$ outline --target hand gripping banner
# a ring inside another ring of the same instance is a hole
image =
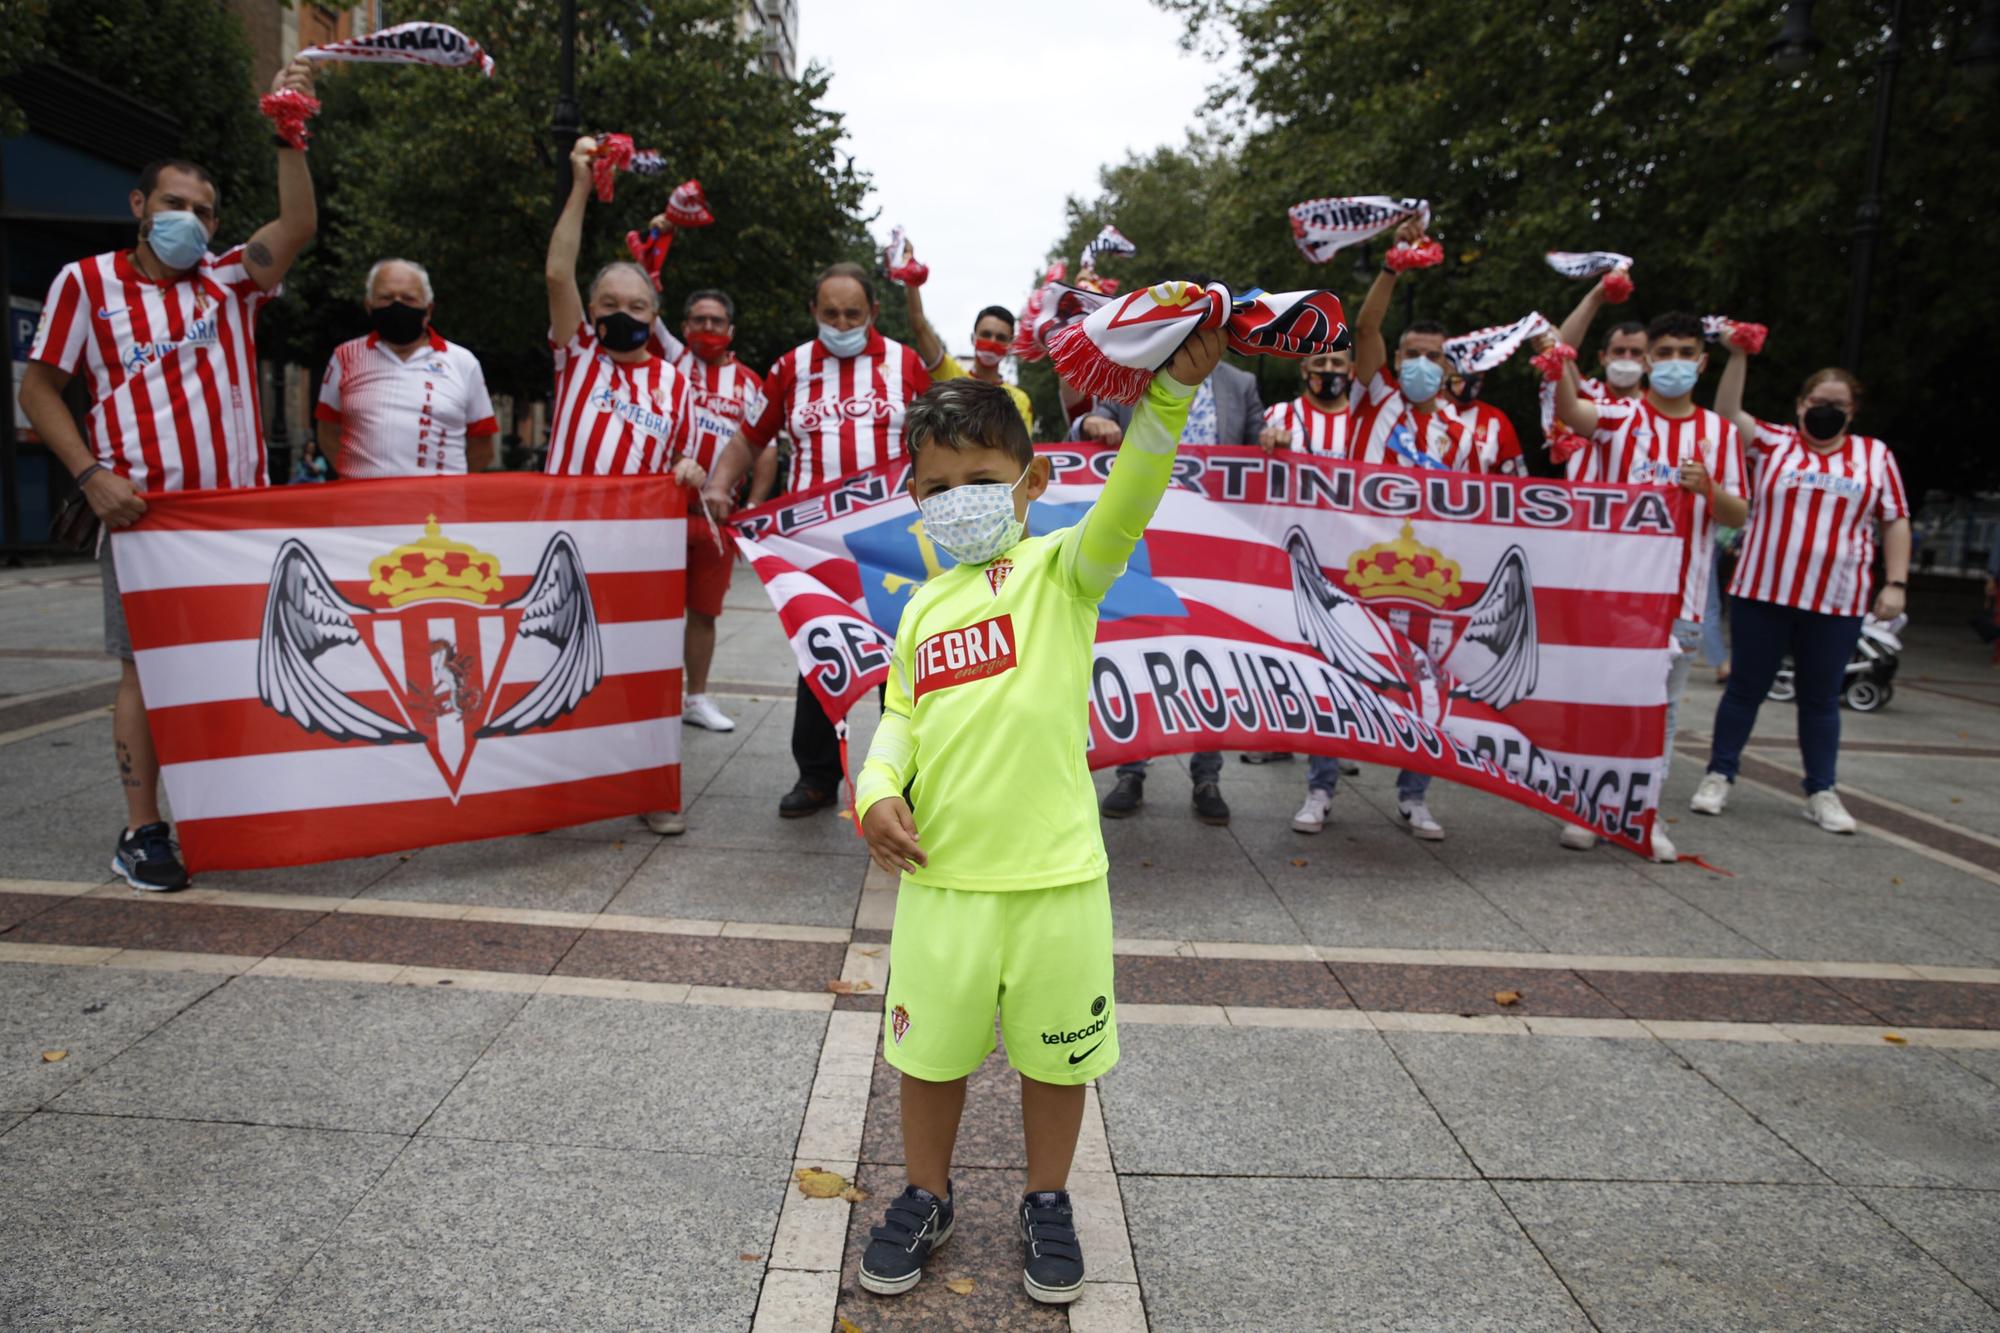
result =
[[[566,478],[515,475],[338,482],[329,486],[150,494],[144,519],[110,539],[155,743],[188,863],[196,871],[298,864],[546,829],[679,806],[679,750],[685,545],[684,492],[666,477]]]
[[[1389,468],[1223,447],[1184,449],[1168,494],[1129,567],[1102,604],[1090,701],[1092,767],[1170,753],[1222,749],[1324,753],[1429,772],[1593,829],[1641,855],[1649,844],[1663,739],[1670,628],[1677,607],[1690,512],[1683,491]],[[900,459],[759,509],[738,519],[739,545],[766,584],[805,677],[835,721],[887,676],[896,624],[912,593],[948,560],[925,538]],[[1077,523],[1099,492],[1116,450],[1052,445],[1053,485],[1030,509],[1030,535]]]

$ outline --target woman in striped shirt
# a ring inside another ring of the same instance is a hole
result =
[[[1828,367],[1809,376],[1797,395],[1794,423],[1760,421],[1741,410],[1747,355],[1725,341],[1731,358],[1717,395],[1716,411],[1738,424],[1754,474],[1749,518],[1731,589],[1732,669],[1715,721],[1709,767],[1690,803],[1694,812],[1721,814],[1759,709],[1787,653],[1794,663],[1807,818],[1831,833],[1853,833],[1856,825],[1834,791],[1840,729],[1839,700],[1843,677],[1867,613],[1877,528],[1881,529],[1887,583],[1871,601],[1876,618],[1891,620],[1903,612],[1911,546],[1908,500],[1894,456],[1884,442],[1849,431],[1862,400],[1862,384],[1846,370]]]

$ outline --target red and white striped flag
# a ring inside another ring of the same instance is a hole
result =
[[[1090,701],[1092,767],[1174,752],[1231,749],[1325,753],[1433,773],[1596,830],[1636,852],[1647,849],[1657,801],[1669,655],[1690,522],[1687,494],[1674,487],[1599,485],[1405,469],[1231,447],[1182,449],[1175,479],[1136,553],[1101,605]],[[908,461],[898,459],[742,516],[738,539],[778,608],[801,669],[835,721],[888,674],[893,631],[912,593],[943,566],[904,488]],[[1115,451],[1091,445],[1042,448],[1053,482],[1029,510],[1030,536],[1078,523],[1101,490]]]
[[[162,772],[188,864],[197,871],[298,864],[546,829],[678,806],[685,541],[684,492],[666,477],[564,478],[521,475],[344,482],[328,486],[151,495],[142,522],[111,537],[123,600]]]

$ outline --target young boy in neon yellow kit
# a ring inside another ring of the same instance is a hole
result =
[[[1220,331],[1195,332],[1155,378],[1133,418],[1099,499],[1077,526],[1022,540],[1028,504],[1049,486],[1049,460],[1036,457],[1017,411],[1001,387],[965,379],[938,384],[910,405],[903,434],[913,460],[910,486],[930,541],[959,560],[916,592],[900,621],[882,721],[856,786],[863,831],[876,864],[901,875],[885,1006],[884,1057],[902,1073],[900,1098],[909,1186],[888,1208],[861,1261],[861,1285],[884,1296],[909,1290],[954,1223],[948,1170],[969,1074],[993,1051],[996,1009],[1010,1062],[1020,1074],[1029,1172],[1018,1217],[1028,1249],[1023,1281],[1036,1301],[1065,1304],[1080,1295],[1084,1268],[1065,1187],[1084,1109],[1084,1087],[1117,1061],[1108,869],[1087,760],[1088,697],[1099,602],[1123,571],[1170,482],[1176,446],[1196,388],[1215,366],[1225,344]]]

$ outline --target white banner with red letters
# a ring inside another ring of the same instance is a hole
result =
[[[1102,604],[1090,701],[1093,768],[1166,753],[1222,749],[1327,753],[1435,774],[1593,828],[1636,852],[1647,847],[1658,794],[1671,633],[1687,550],[1688,505],[1681,491],[1380,467],[1235,447],[1182,449],[1172,486],[1125,574]],[[908,463],[900,459],[740,516],[739,544],[765,582],[804,674],[836,721],[886,677],[900,608],[941,563],[904,488]],[[1116,450],[1086,445],[1042,447],[1053,466],[1053,485],[1029,510],[1031,535],[1077,523],[1099,492]]]
[[[111,537],[122,598],[167,791],[189,868],[199,871],[297,864],[526,832],[678,806],[686,494],[668,478],[560,478],[502,475],[353,481],[321,486],[150,495],[142,522]]]

